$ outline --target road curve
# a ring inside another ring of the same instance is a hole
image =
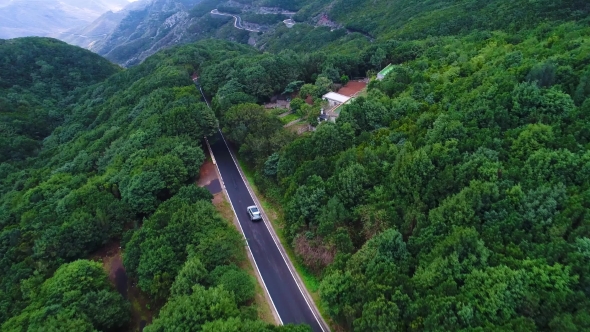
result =
[[[219,12],[217,9],[215,9],[210,12],[210,13],[214,15],[230,16],[235,19],[234,23],[234,27],[238,29],[244,30],[252,32],[259,32],[259,30],[251,29],[250,29],[243,27],[241,21],[242,21],[240,16],[226,13]]]
[[[297,284],[267,227],[265,222],[251,222],[246,211],[247,207],[255,204],[241,175],[231,155],[228,146],[219,132],[212,140],[211,149],[229,197],[255,262],[258,269],[281,321],[285,324],[291,323],[298,324],[302,323],[310,325],[314,332],[329,332],[324,330],[302,293]]]

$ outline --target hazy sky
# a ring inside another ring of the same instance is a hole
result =
[[[103,14],[109,11],[117,12],[131,3],[141,1],[139,0],[0,0],[0,39],[5,39],[28,36],[56,36],[70,30],[85,27]]]
[[[11,3],[12,2],[22,2],[31,3],[40,2],[44,0],[0,0],[0,6],[5,6]],[[97,0],[79,0],[76,2],[83,3],[87,3],[92,2]],[[139,0],[125,0],[128,2],[134,2]]]

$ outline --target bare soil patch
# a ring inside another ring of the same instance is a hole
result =
[[[207,160],[201,167],[200,169],[199,178],[197,182],[197,185],[201,187],[205,187],[215,180],[218,180],[217,172],[215,166],[211,160]]]
[[[198,186],[207,188],[211,194],[215,195],[222,191],[221,183],[219,179],[217,174],[216,167],[211,160],[207,160],[200,168],[200,174],[197,183]]]
[[[297,134],[302,134],[305,132],[310,131],[310,127],[308,123],[304,122],[300,122],[287,127],[285,128]]]

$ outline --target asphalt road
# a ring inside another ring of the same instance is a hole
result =
[[[237,15],[230,14],[219,12],[216,8],[209,13],[216,15],[230,16],[234,18],[235,19],[234,26],[235,28],[249,31],[254,32],[259,32],[259,30],[250,29],[243,26],[241,17]]]
[[[310,325],[315,332],[322,332],[321,328],[304,298],[263,221],[253,222],[249,219],[246,208],[255,204],[224,142],[218,132],[211,147],[229,196],[261,275],[279,315],[284,324],[293,323],[297,324],[302,323]]]

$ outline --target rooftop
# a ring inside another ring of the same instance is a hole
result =
[[[288,28],[292,28],[295,24],[296,22],[293,20],[289,18],[289,19],[284,20],[283,22]]]
[[[329,92],[321,97],[324,99],[328,99],[336,101],[340,103],[344,103],[350,99],[350,97],[337,93],[333,92]]]
[[[382,69],[378,74],[384,76],[385,76],[391,72],[393,70],[394,66],[393,64],[389,64],[389,65]]]

